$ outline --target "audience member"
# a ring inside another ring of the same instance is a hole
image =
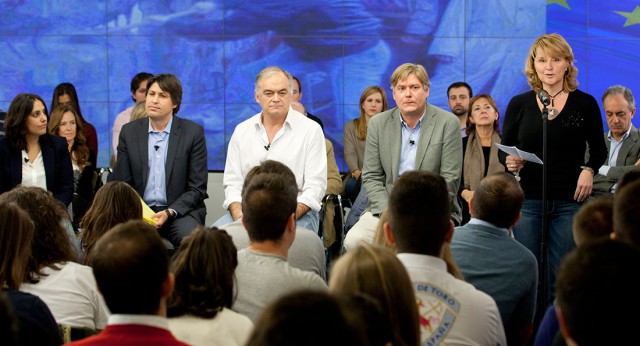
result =
[[[103,329],[106,325],[108,312],[97,290],[91,268],[75,263],[77,254],[62,225],[63,218],[69,218],[66,210],[46,191],[36,187],[18,187],[10,191],[0,195],[0,202],[14,202],[27,212],[35,225],[35,231],[31,247],[31,256],[27,266],[27,276],[24,283],[20,286],[20,290],[36,295],[46,303],[58,324],[97,330]]]
[[[168,301],[169,328],[176,338],[191,345],[245,345],[254,325],[247,317],[230,310],[234,300],[234,271],[237,266],[237,250],[230,236],[223,230],[199,226],[183,242],[172,259],[171,270],[175,278],[174,290]]]
[[[578,211],[574,216],[572,227],[573,236],[577,247],[583,246],[585,244],[605,240],[611,238],[613,227],[613,222],[612,218],[614,200],[612,196],[604,196],[597,198],[588,200]],[[564,345],[556,312],[556,302],[548,306],[538,327],[533,345],[536,346]]]
[[[623,175],[618,181],[617,190],[621,190],[623,187],[628,185],[632,182],[639,180],[640,180],[640,166],[633,168],[625,173]]]
[[[474,288],[471,284],[458,279],[446,272],[446,264],[441,257],[443,244],[451,242],[454,226],[450,218],[450,191],[443,177],[427,171],[409,171],[400,176],[393,189],[389,198],[389,221],[383,226],[388,243],[396,244],[397,255],[409,273],[415,292],[420,316],[421,344],[461,344],[506,345],[505,333],[499,310],[494,300],[487,294]]]
[[[247,186],[243,188],[242,199],[242,209],[245,213],[242,219],[243,224],[246,228],[251,242],[248,247],[238,252],[238,266],[235,273],[237,278],[238,292],[237,298],[233,306],[234,310],[248,316],[254,322],[267,305],[286,293],[299,289],[309,289],[326,290],[326,284],[320,276],[290,266],[287,262],[288,251],[296,235],[296,224],[297,186],[289,183],[293,174],[290,169],[283,168],[287,173],[261,173],[255,175]],[[287,174],[290,178],[283,178],[283,174]]]
[[[15,322],[17,345],[60,345],[62,341],[57,324],[50,310],[40,298],[29,293],[18,291],[22,283],[26,279],[28,263],[31,252],[31,244],[34,233],[34,224],[27,213],[14,203],[0,202],[0,295],[6,298],[15,318]],[[3,345],[9,341],[7,331],[0,333]],[[0,322],[1,326],[6,327],[5,322]]]
[[[460,124],[460,129],[461,137],[463,138],[467,137],[468,133],[466,130],[468,122],[468,116],[470,108],[470,100],[473,96],[472,88],[466,83],[461,81],[459,82],[455,82],[450,85],[447,90],[448,105],[452,113],[457,116]]]
[[[568,345],[588,346],[593,345],[622,345],[632,343],[637,337],[637,328],[640,318],[634,312],[640,310],[640,300],[637,295],[640,285],[640,281],[635,274],[640,266],[640,253],[637,248],[625,243],[608,240],[588,244],[578,247],[564,258],[560,267],[556,283],[557,301],[557,313],[562,333]],[[616,294],[617,301],[602,301],[603,294]]]
[[[466,132],[468,136],[463,137],[463,171],[461,184],[460,195],[464,200],[462,208],[462,225],[466,224],[470,218],[470,213],[468,205],[473,196],[475,190],[483,178],[491,174],[505,171],[504,166],[499,162],[497,145],[500,141],[498,117],[499,119],[499,112],[496,104],[491,95],[481,94],[472,98],[469,103],[470,107],[469,115],[467,118]]]
[[[134,121],[142,118],[147,117],[146,108],[146,101],[143,101],[136,104],[131,112],[131,116],[130,121]]]
[[[340,295],[362,293],[369,295],[378,301],[383,310],[383,314],[388,316],[392,335],[389,341],[394,345],[420,345],[420,328],[418,322],[418,314],[415,297],[410,279],[402,264],[392,252],[384,248],[369,244],[364,242],[338,259],[333,266],[329,287],[331,294]]]
[[[133,111],[136,105],[143,103],[146,99],[148,83],[154,75],[146,72],[140,72],[133,77],[130,84],[130,88],[132,99],[136,104],[127,108],[117,115],[114,122],[112,133],[112,145],[115,156],[117,153],[117,149],[120,132],[123,125],[136,119],[132,119]]]
[[[91,163],[93,167],[97,167],[98,143],[97,133],[95,127],[85,119],[82,113],[76,89],[73,84],[65,82],[57,85],[54,90],[53,93],[51,105],[51,110],[55,109],[56,107],[64,105],[72,107],[76,112],[80,120],[80,124],[82,129],[82,134],[86,140],[86,146],[93,152],[94,156],[90,156],[97,161],[92,161]]]
[[[640,247],[640,180],[636,180],[620,188],[614,199],[613,216],[613,238],[619,240],[632,244],[632,245]]]
[[[291,99],[292,101],[301,102],[302,96],[302,85],[300,81],[296,76],[292,76],[292,88]],[[306,116],[310,119],[316,122],[323,128],[324,126],[322,120],[318,117],[308,112],[305,108],[303,112],[299,112]]]
[[[389,249],[395,253],[397,252],[396,248],[395,243],[388,243],[384,232],[384,224],[388,222],[388,213],[386,208],[385,210],[380,216],[379,222],[376,229],[376,233],[374,237],[373,244],[380,246],[385,247]],[[441,258],[446,262],[447,270],[448,273],[461,280],[465,280],[458,266],[453,258],[449,244],[445,243],[442,248]]]
[[[182,240],[198,225],[204,224],[206,216],[206,208],[203,200],[207,198],[208,171],[207,166],[207,150],[203,127],[195,122],[177,116],[182,100],[182,85],[175,75],[167,74],[159,74],[149,80],[146,101],[147,117],[124,125],[121,130],[116,164],[109,180],[123,181],[132,186],[155,213],[151,217],[156,220],[156,225],[161,235],[177,248]]]
[[[73,346],[84,345],[188,345],[177,340],[169,331],[166,316],[167,299],[171,295],[174,285],[174,276],[169,270],[169,261],[166,247],[153,227],[141,220],[132,220],[116,226],[104,235],[96,244],[91,262],[98,288],[102,294],[111,313],[107,327],[97,335],[69,344]]]
[[[92,256],[93,248],[98,240],[110,229],[118,224],[131,220],[141,220],[143,215],[140,198],[136,191],[126,183],[119,181],[115,181],[107,183],[99,189],[89,209],[82,220],[80,225],[82,230],[79,236],[79,240],[81,252],[81,257],[80,262],[88,266]]]
[[[465,225],[455,229],[451,243],[453,256],[467,282],[471,284],[477,289],[490,295],[495,301],[499,309],[507,340],[508,345],[526,345],[533,334],[533,328],[538,278],[537,260],[529,250],[510,236],[511,230],[521,217],[521,208],[524,201],[524,193],[513,175],[504,172],[487,176],[479,182],[470,200],[471,220]]]
[[[513,230],[515,238],[532,252],[538,260],[541,286],[538,290],[537,307],[537,320],[546,307],[553,301],[555,276],[562,257],[575,247],[571,231],[572,219],[584,200],[590,197],[593,184],[593,175],[606,159],[606,147],[603,140],[603,129],[599,106],[594,97],[578,89],[577,75],[572,48],[562,36],[554,33],[541,35],[531,45],[525,63],[525,74],[532,90],[512,97],[506,109],[503,125],[502,143],[536,155],[544,161],[548,178],[543,186],[543,165],[526,161],[521,157],[499,152],[500,161],[508,170],[521,178],[520,183],[525,194],[522,219]],[[541,91],[548,92],[549,98],[547,128],[547,157],[543,157],[543,121],[539,121],[544,107],[538,96]],[[548,251],[542,251],[543,231],[548,235],[544,245]],[[546,189],[546,201],[542,200],[543,188]],[[543,204],[548,206],[543,219]],[[548,220],[547,224],[543,226],[543,220]],[[585,152],[589,158],[585,161]]]
[[[608,152],[608,157],[603,166],[601,166],[593,179],[593,186],[592,195],[597,196],[615,194],[618,181],[625,172],[637,167],[640,163],[640,135],[638,129],[633,126],[631,121],[636,111],[634,97],[630,89],[620,85],[615,85],[607,89],[602,96],[603,105],[609,130],[605,135],[605,142]]]
[[[353,327],[354,332],[358,334],[360,339],[364,341],[364,345],[375,346],[390,346],[393,339],[393,332],[391,323],[388,316],[385,313],[380,302],[369,294],[363,293],[350,293],[335,295],[342,308],[347,323]]]
[[[303,290],[289,293],[277,299],[269,305],[256,323],[255,328],[246,346],[296,346],[300,345],[313,346],[324,346],[328,345],[343,346],[361,346],[370,345],[359,339],[359,332],[352,327],[346,317],[340,304],[336,298],[325,292],[310,290]]]
[[[280,67],[271,66],[261,70],[256,79],[254,95],[257,103],[261,105],[261,112],[237,125],[229,143],[224,172],[223,183],[225,191],[225,200],[222,207],[230,212],[215,222],[213,226],[220,226],[241,218],[243,214],[241,193],[245,175],[251,168],[268,159],[282,162],[293,171],[300,191],[295,215],[298,225],[313,231],[318,231],[320,203],[325,194],[327,178],[327,167],[324,137],[320,126],[298,112],[290,108],[293,81],[291,75]]]
[[[72,202],[74,182],[71,160],[66,141],[62,138],[47,134],[48,113],[43,100],[40,96],[32,94],[19,94],[12,101],[4,123],[5,137],[0,137],[0,193],[8,191],[18,185],[27,186],[36,186],[51,191],[56,198],[67,206]]]
[[[370,86],[365,89],[361,95],[359,103],[359,117],[350,121],[345,124],[343,132],[344,148],[344,158],[348,168],[349,172],[345,180],[345,193],[352,203],[351,209],[346,220],[346,225],[347,229],[351,228],[357,222],[367,206],[368,200],[365,192],[361,187],[362,180],[361,177],[364,160],[365,142],[367,134],[367,129],[370,119],[375,115],[388,110],[387,96],[383,88],[379,86]]]
[[[322,278],[326,280],[326,260],[324,248],[322,242],[317,234],[304,228],[297,226],[294,239],[288,252],[287,261],[291,266],[305,271],[309,271],[315,273]],[[256,175],[264,173],[271,173],[279,176],[286,184],[295,185],[295,177],[285,165],[277,161],[267,160],[259,165],[251,168],[246,175],[243,185],[243,192],[251,182]],[[250,242],[249,235],[243,223],[241,218],[229,224],[219,227],[225,230],[230,234],[237,249],[244,249],[248,247]]]
[[[365,148],[365,160],[363,168],[363,186],[368,198],[368,209],[348,232],[345,241],[345,248],[349,250],[356,246],[359,241],[372,242],[379,215],[387,206],[388,199],[395,182],[402,173],[409,170],[425,170],[441,175],[446,181],[449,191],[450,217],[456,224],[460,223],[460,208],[457,201],[457,193],[459,189],[462,164],[462,142],[458,135],[459,123],[452,114],[426,102],[430,91],[430,82],[426,71],[422,65],[407,63],[396,68],[391,78],[394,99],[398,106],[373,117],[369,123]]]
[[[83,217],[93,198],[94,194],[93,180],[96,167],[90,164],[96,160],[91,156],[96,155],[89,150],[85,143],[85,139],[81,132],[82,129],[80,120],[76,112],[71,106],[63,105],[52,110],[49,120],[48,129],[49,134],[64,137],[67,143],[72,163],[74,180],[74,193],[72,203],[70,209],[74,226],[78,226],[79,222]]]
[[[3,340],[3,345],[10,346],[15,346],[20,345],[19,340],[19,336],[18,334],[19,330],[17,318],[14,313],[12,306],[8,299],[2,291],[0,291],[0,334]]]

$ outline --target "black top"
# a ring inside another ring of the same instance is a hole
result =
[[[11,304],[18,319],[18,324],[19,328],[18,335],[20,345],[61,345],[63,341],[56,322],[51,312],[44,302],[37,296],[24,292],[7,289],[3,291]]]

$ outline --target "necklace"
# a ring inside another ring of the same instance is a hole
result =
[[[563,92],[563,90],[562,88],[559,92],[552,96],[550,96],[551,102],[551,107],[554,107],[554,99]]]

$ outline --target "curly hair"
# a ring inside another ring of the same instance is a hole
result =
[[[60,201],[56,200],[50,192],[38,187],[19,186],[0,195],[0,202],[14,202],[28,213],[35,226],[35,230],[31,247],[31,256],[27,266],[27,276],[26,281],[30,283],[37,283],[44,274],[42,269],[48,266],[57,270],[57,263],[75,260],[76,254],[70,239],[62,223],[71,221],[66,209]]]
[[[168,301],[168,315],[172,317],[189,314],[205,318],[213,318],[225,307],[230,309],[234,299],[234,271],[238,264],[237,255],[237,250],[231,238],[226,231],[215,228],[207,228],[199,225],[181,244],[171,264],[171,270],[175,276],[175,288]]]

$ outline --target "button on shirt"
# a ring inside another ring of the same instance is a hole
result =
[[[167,125],[163,131],[155,131],[149,122],[148,155],[148,170],[147,183],[144,192],[143,200],[150,206],[167,206],[165,166],[166,168],[166,159],[168,148],[170,131],[174,117],[171,117]]]
[[[606,176],[610,168],[616,166],[617,158],[621,147],[624,141],[628,138],[630,132],[631,126],[627,131],[622,137],[620,141],[617,140],[611,136],[610,130],[607,137],[610,142],[609,151],[609,158],[606,165],[601,166],[597,173],[602,174],[600,175]],[[617,187],[617,183],[612,186],[610,193],[615,193],[616,187]]]
[[[21,184],[24,186],[30,186],[39,187],[47,191],[46,174],[44,164],[43,162],[42,151],[40,151],[32,163],[28,161],[28,155],[26,151],[22,149],[22,179]]]
[[[421,126],[424,114],[413,129],[409,128],[408,124],[400,116],[402,134],[401,143],[401,152],[398,175],[400,175],[406,171],[415,169],[415,165],[416,153],[421,130]]]

